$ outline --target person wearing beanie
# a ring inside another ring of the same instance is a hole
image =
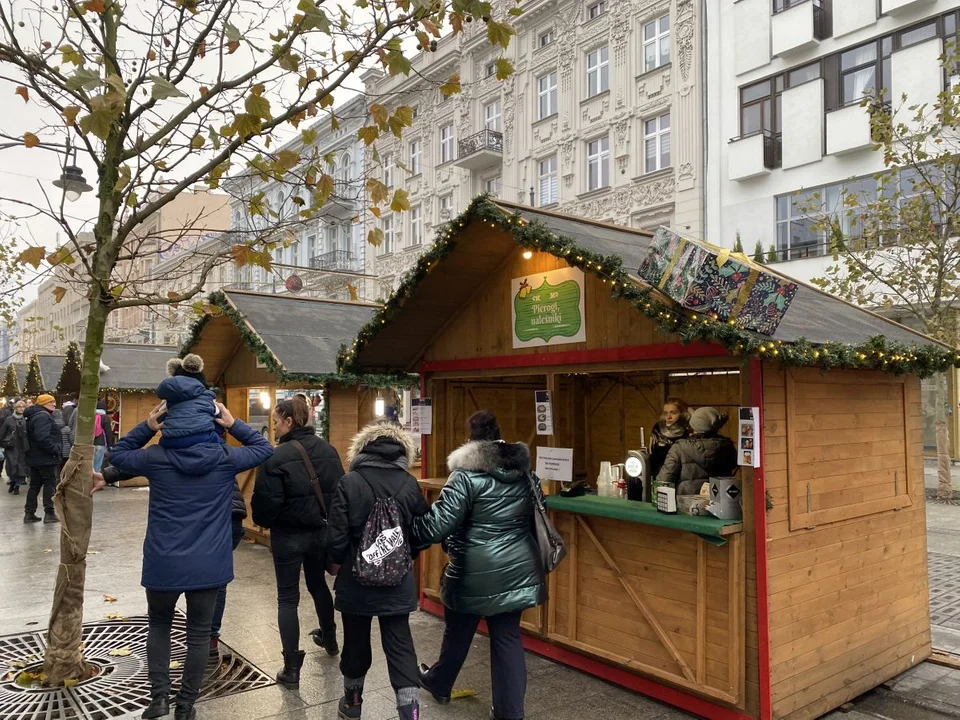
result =
[[[113,447],[111,462],[120,472],[145,476],[150,484],[148,520],[143,549],[142,585],[146,590],[149,620],[147,651],[152,700],[141,716],[147,720],[169,714],[171,631],[179,596],[186,595],[187,654],[175,714],[176,720],[192,720],[210,650],[211,628],[221,590],[233,579],[232,499],[237,474],[259,466],[274,453],[271,444],[246,424],[233,418],[225,406],[214,403],[214,396],[197,376],[203,369],[185,374],[174,372],[157,386],[157,395],[163,402]],[[221,441],[215,426],[224,427],[243,447],[232,447]],[[145,447],[158,431],[162,434],[158,444]]]
[[[58,472],[61,461],[61,434],[52,416],[56,408],[55,398],[48,394],[41,394],[36,399],[36,403],[25,410],[24,415],[26,426],[27,442],[26,463],[30,471],[30,483],[26,499],[24,520],[25,524],[39,522],[40,518],[36,515],[39,493],[43,490],[44,523],[58,523],[54,507],[53,499],[59,477]]]
[[[656,480],[676,486],[678,495],[695,495],[700,493],[703,484],[711,477],[730,476],[737,469],[737,454],[734,441],[718,433],[729,417],[712,407],[702,407],[694,411],[690,419],[690,435],[675,442],[671,447]]]

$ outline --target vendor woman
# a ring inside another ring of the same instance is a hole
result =
[[[650,477],[656,477],[663,465],[669,451],[675,442],[687,436],[690,431],[689,423],[690,415],[687,403],[682,399],[675,397],[668,397],[664,404],[661,420],[654,425],[652,432],[652,440],[650,456]]]
[[[690,419],[690,435],[676,441],[669,450],[663,465],[655,479],[660,483],[669,483],[677,488],[677,495],[694,495],[700,493],[702,485],[711,477],[731,475],[737,469],[737,453],[733,440],[718,434],[728,418],[727,413],[721,413],[712,407],[702,407],[694,411]]]

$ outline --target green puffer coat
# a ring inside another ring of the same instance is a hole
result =
[[[445,607],[463,613],[486,616],[518,611],[541,604],[546,601],[546,583],[534,535],[534,507],[528,475],[530,471],[530,454],[526,445],[484,441],[472,441],[453,452],[447,460],[451,474],[438,499],[427,514],[413,519],[414,540],[424,547],[444,541],[449,560],[441,582],[441,598]]]

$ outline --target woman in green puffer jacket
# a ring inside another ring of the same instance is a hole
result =
[[[468,653],[480,619],[486,619],[490,637],[493,698],[491,717],[495,720],[523,720],[527,670],[520,635],[521,612],[546,601],[546,584],[534,534],[534,504],[532,494],[529,448],[521,443],[504,443],[495,416],[483,410],[470,417],[467,423],[470,441],[448,456],[450,477],[428,514],[413,519],[413,539],[424,547],[442,541],[450,559],[441,582],[441,596],[445,609],[445,629],[439,660],[431,667],[420,665],[420,684],[442,704],[448,703],[454,683]],[[539,493],[539,480],[533,483]]]

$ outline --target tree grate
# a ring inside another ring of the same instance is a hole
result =
[[[148,629],[148,617],[133,617],[119,621],[100,621],[83,625],[84,658],[100,671],[97,676],[69,688],[25,688],[16,684],[16,664],[27,663],[28,669],[40,668],[45,648],[45,632],[32,632],[0,637],[0,668],[4,669],[0,687],[0,720],[105,720],[133,715],[143,710],[150,702],[150,686],[147,674],[146,648]],[[221,642],[219,655],[211,655],[200,694],[200,701],[224,697],[273,685],[271,678]],[[171,671],[172,690],[177,693],[187,652],[185,616],[179,611],[175,617],[171,635],[171,662],[180,665]],[[110,656],[110,650],[130,649],[130,655]]]

